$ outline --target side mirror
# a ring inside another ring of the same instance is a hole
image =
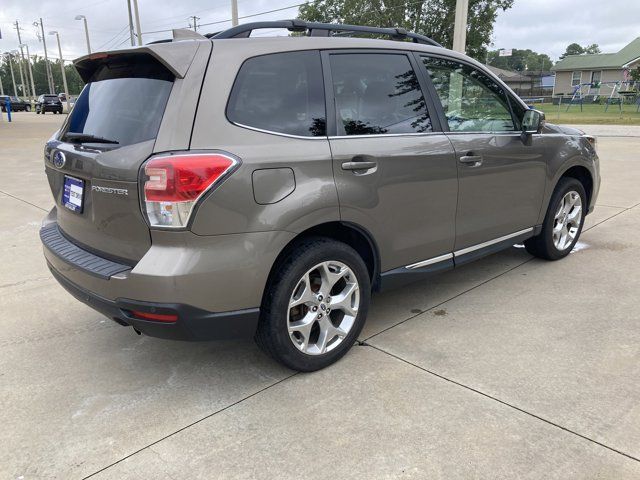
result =
[[[545,114],[538,110],[530,109],[526,110],[522,121],[522,139],[523,143],[527,144],[530,140],[532,135],[541,133],[543,127],[545,123]]]

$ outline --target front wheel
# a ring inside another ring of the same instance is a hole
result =
[[[339,360],[356,341],[366,319],[371,295],[370,277],[366,265],[358,253],[348,245],[327,238],[317,237],[301,241],[271,276],[262,303],[260,321],[256,335],[256,342],[267,353],[286,366],[295,370],[308,372],[323,368]]]
[[[552,196],[542,227],[541,233],[525,242],[525,247],[530,254],[548,260],[557,260],[563,258],[569,254],[577,242],[582,230],[587,207],[586,193],[581,182],[575,178],[565,177],[560,180]]]

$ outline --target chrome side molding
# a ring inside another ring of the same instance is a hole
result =
[[[531,232],[535,229],[531,227],[506,235],[472,246],[449,253],[428,259],[405,266],[405,268],[410,270],[432,265],[482,249],[526,234]]]

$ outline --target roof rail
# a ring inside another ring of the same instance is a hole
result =
[[[244,38],[249,37],[252,31],[262,29],[282,28],[294,32],[306,32],[306,36],[321,37],[327,37],[331,35],[331,32],[348,33],[365,33],[388,36],[395,40],[410,40],[414,42],[433,46],[442,47],[439,43],[428,37],[408,31],[403,28],[385,28],[366,26],[309,22],[298,19],[290,19],[292,20],[252,22],[236,26],[220,32],[208,34],[204,35],[208,38],[217,39]]]

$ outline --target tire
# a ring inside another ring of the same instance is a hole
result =
[[[552,195],[540,234],[525,241],[525,248],[531,254],[537,257],[548,260],[558,260],[567,256],[575,246],[581,234],[587,207],[587,197],[584,187],[580,181],[574,178],[564,176],[558,183]],[[563,229],[557,230],[563,224]]]
[[[24,110],[26,111],[24,112],[31,112],[31,106],[26,105]]]
[[[262,302],[260,319],[255,338],[260,348],[280,363],[294,370],[309,372],[321,369],[339,360],[354,344],[365,322],[369,307],[371,292],[369,272],[363,260],[355,250],[346,244],[323,237],[312,237],[299,242],[276,268],[270,276]],[[299,329],[290,332],[290,328],[300,325]],[[290,303],[298,304],[290,307]],[[324,271],[324,277],[319,276]]]

